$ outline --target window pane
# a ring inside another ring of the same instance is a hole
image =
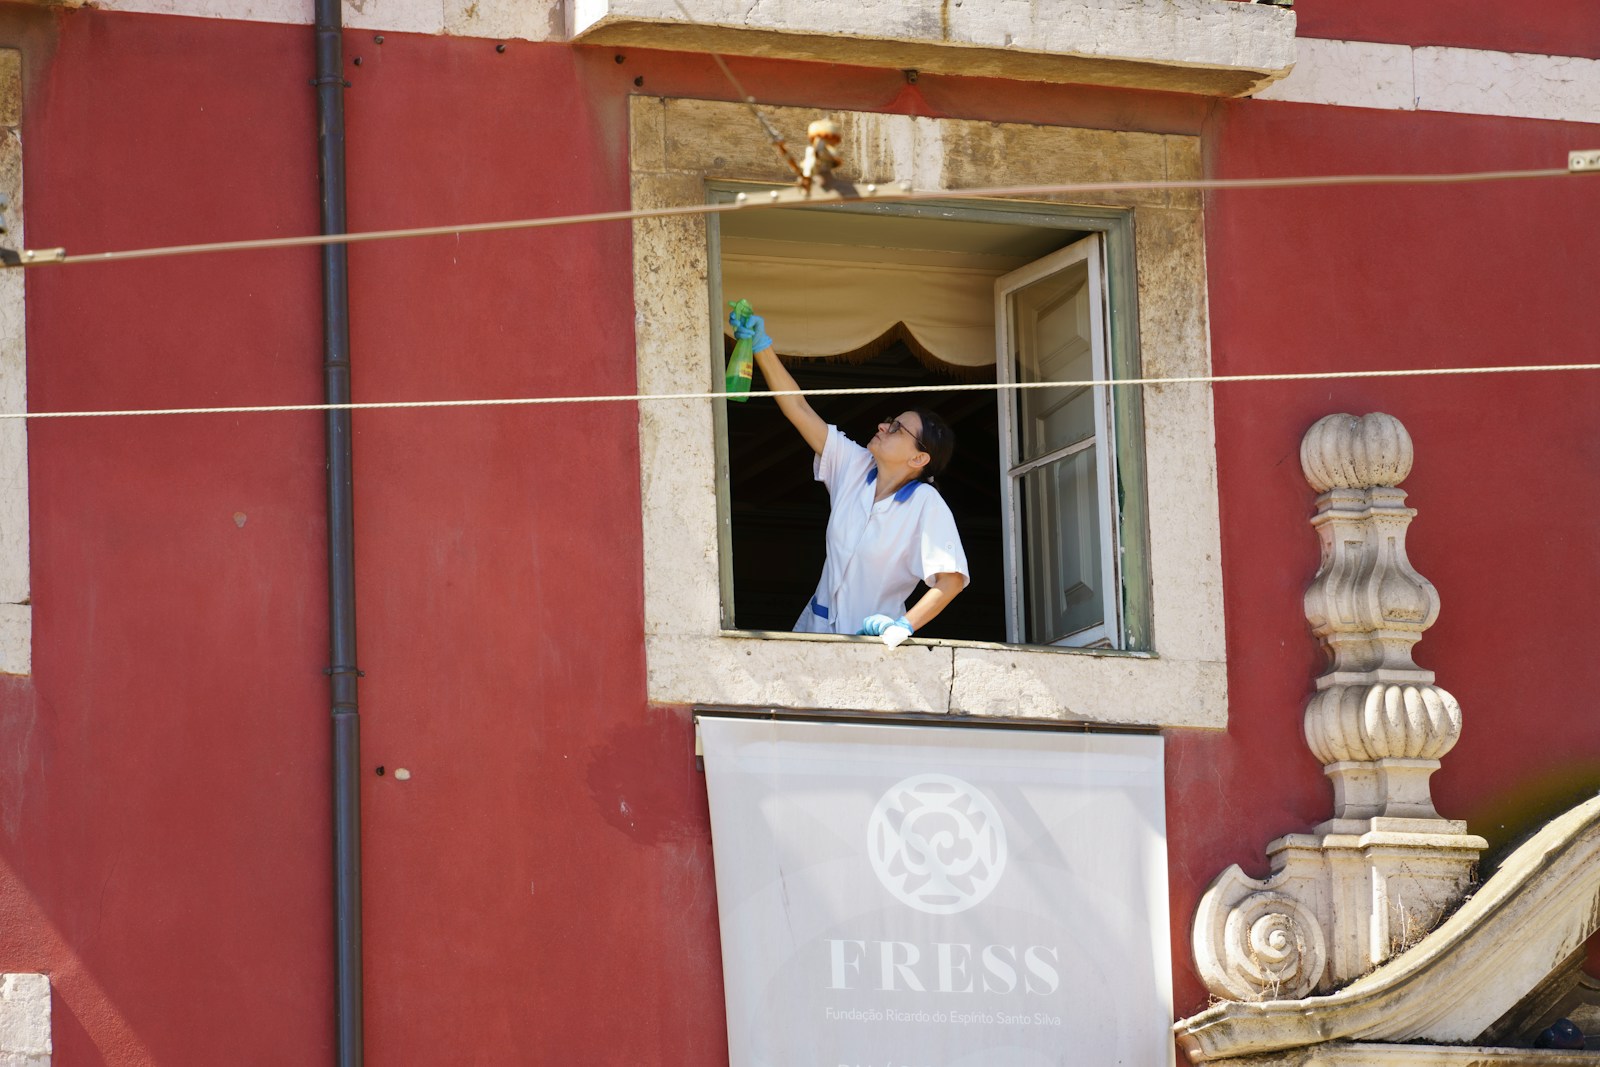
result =
[[[1018,382],[1094,380],[1095,372],[1087,262],[1081,261],[1011,294]],[[1062,387],[1018,391],[1018,462],[1025,462],[1090,437],[1096,432],[1093,389]]]
[[[1100,562],[1100,521],[1096,474],[1096,447],[1091,447],[1035,469],[1019,479],[1026,538],[1024,577],[1028,618],[1026,639],[1032,643],[1052,643],[1104,623],[1105,604]]]

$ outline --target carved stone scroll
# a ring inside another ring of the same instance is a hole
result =
[[[1288,992],[1269,1003],[1218,1003],[1174,1026],[1178,1044],[1190,1062],[1262,1067],[1303,1067],[1314,1064],[1503,1067],[1575,1067],[1600,1062],[1598,1054],[1528,1048],[1534,1033],[1562,1014],[1587,1021],[1595,986],[1579,970],[1586,942],[1600,930],[1600,799],[1592,798],[1554,819],[1503,861],[1495,875],[1419,943],[1364,977],[1309,1003]],[[1504,1042],[1519,1048],[1471,1047]]]

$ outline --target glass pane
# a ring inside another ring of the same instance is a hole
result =
[[[1094,380],[1095,374],[1087,261],[1081,261],[1010,294],[1013,343],[1017,359],[1017,380],[1022,382]],[[1024,462],[1092,436],[1096,432],[1093,389],[1062,387],[1018,391],[1017,398],[1018,462]]]
[[[1102,587],[1099,499],[1096,468],[1096,446],[1091,447],[1035,469],[1018,480],[1026,535],[1024,584],[1026,592],[1027,622],[1026,641],[1039,644],[1052,643],[1105,622],[1105,591]]]

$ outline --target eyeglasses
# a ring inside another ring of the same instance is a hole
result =
[[[901,432],[906,433],[913,441],[921,451],[929,451],[916,434],[912,433],[897,417],[890,416],[881,419],[879,425],[888,427],[888,431],[890,435]]]

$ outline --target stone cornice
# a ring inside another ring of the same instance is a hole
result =
[[[1045,6],[996,0],[908,4],[900,0],[813,0],[805,2],[751,4],[742,0],[696,0],[688,5],[696,22],[688,23],[674,0],[569,0],[566,31],[574,42],[805,60],[946,74],[1102,85],[1226,96],[1250,95],[1288,73],[1294,62],[1296,16],[1286,8],[1221,0],[1058,0]]]

